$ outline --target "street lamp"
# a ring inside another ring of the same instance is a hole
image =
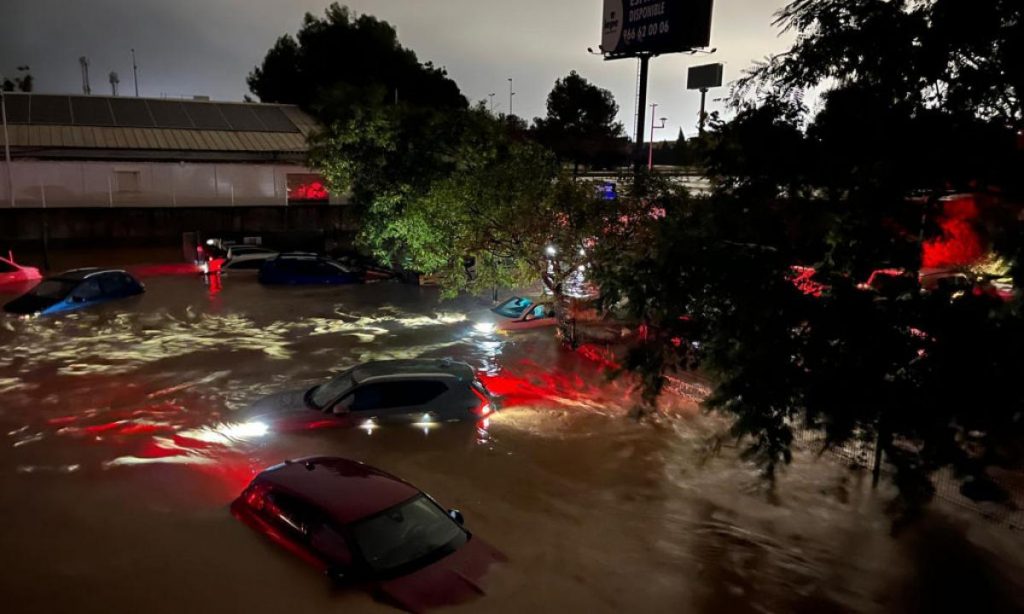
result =
[[[649,143],[649,152],[648,169],[649,171],[653,170],[653,152],[654,132],[658,129],[665,129],[667,118],[660,117],[661,125],[656,126],[654,122],[654,113],[658,104],[655,103],[650,105],[651,107],[651,133]]]
[[[512,117],[514,115],[513,108],[513,96],[516,94],[513,90],[513,79],[508,77],[509,89],[509,117]]]

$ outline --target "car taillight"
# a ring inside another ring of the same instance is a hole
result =
[[[493,412],[493,408],[491,407],[489,398],[482,393],[474,386],[470,389],[481,401],[480,405],[473,409],[472,410],[473,413],[481,418],[487,417]]]

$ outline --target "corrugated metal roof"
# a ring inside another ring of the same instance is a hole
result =
[[[306,135],[301,133],[230,132],[169,129],[150,129],[72,126],[12,125],[8,127],[12,148],[136,149],[149,150],[276,152],[300,153],[308,150]]]
[[[22,154],[32,155],[30,150],[45,150],[49,153],[70,150],[120,150],[127,152],[142,150],[158,152],[201,152],[289,154],[303,154],[309,150],[307,138],[319,128],[314,120],[296,107],[288,105],[225,103],[152,99],[107,99],[114,102],[133,100],[136,105],[173,103],[187,112],[191,109],[204,111],[224,106],[238,115],[236,128],[244,118],[248,125],[266,125],[266,130],[211,129],[162,127],[145,127],[139,124],[117,126],[84,124],[79,117],[70,124],[56,121],[59,114],[52,113],[39,122],[35,121],[35,106],[47,110],[43,103],[64,102],[68,96],[21,95],[24,108],[18,121],[9,121],[8,131],[12,148],[22,150]],[[258,114],[250,117],[241,111]],[[287,131],[289,123],[294,127]]]

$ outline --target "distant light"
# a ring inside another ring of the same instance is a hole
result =
[[[586,266],[585,265],[581,265],[577,268],[580,272],[584,272],[586,270]]]
[[[215,244],[215,240],[213,239],[208,239],[205,243],[209,246],[214,246]]]
[[[495,332],[496,326],[493,322],[481,322],[474,325],[474,329],[479,333],[484,334],[491,334]]]
[[[545,251],[546,255],[550,257],[554,257],[557,253],[557,249],[553,246],[548,245]]]
[[[380,427],[372,418],[363,422],[360,428],[366,431],[367,435],[372,435],[373,430]]]
[[[579,254],[581,257],[586,256],[586,250],[581,248],[579,251]]]

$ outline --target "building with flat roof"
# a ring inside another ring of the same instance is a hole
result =
[[[87,243],[90,236],[110,231],[146,236],[155,234],[167,239],[181,231],[261,230],[318,230],[339,220],[341,211],[328,212],[347,200],[330,194],[318,172],[305,165],[311,137],[317,129],[316,121],[293,105],[101,96],[4,93],[6,119],[0,138],[9,147],[11,160],[0,173],[0,240],[15,241],[37,236],[40,225],[54,237]],[[48,225],[36,220],[32,211],[60,210],[45,216]]]
[[[12,157],[11,172],[0,178],[0,202],[10,207],[64,207],[284,206],[290,203],[331,202],[320,178],[305,165],[309,137],[316,128],[315,122],[298,108],[290,105],[216,102],[189,100],[9,93],[5,95],[7,121],[6,132]]]

